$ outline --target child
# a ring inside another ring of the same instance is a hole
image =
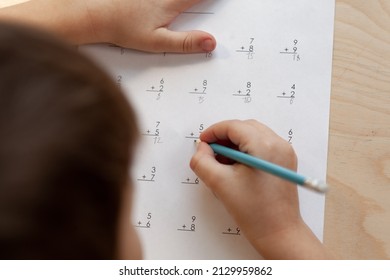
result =
[[[0,215],[0,259],[25,259],[117,259],[118,221],[122,206],[120,199],[128,187],[128,170],[137,136],[137,129],[134,114],[121,92],[104,73],[73,49],[40,32],[11,25],[1,24],[0,31]]]
[[[88,59],[51,36],[36,30],[8,24],[0,24],[0,249],[1,259],[126,259],[141,258],[139,242],[129,222],[131,209],[131,181],[128,174],[137,137],[137,128],[134,113],[123,95],[111,80]],[[245,121],[234,120],[215,124],[202,133],[200,145],[190,164],[192,169],[221,200],[256,250],[266,258],[280,259],[331,258],[330,254],[304,223],[300,215],[296,186],[273,176],[240,164],[227,165],[219,162],[206,142],[229,141],[243,151],[295,170],[296,158],[291,146],[265,126],[253,120]],[[157,51],[153,43],[148,42],[140,49]],[[158,50],[169,49],[169,44]],[[162,1],[172,3],[176,1]]]

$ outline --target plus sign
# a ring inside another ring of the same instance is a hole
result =
[[[287,48],[285,50],[287,53],[289,49]]]
[[[227,232],[228,231],[230,233],[232,231],[231,228],[228,228]]]
[[[185,229],[186,227],[186,225],[183,225],[182,228]]]
[[[141,225],[142,224],[140,220],[138,223],[138,225]]]

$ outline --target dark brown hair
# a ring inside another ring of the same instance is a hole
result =
[[[136,140],[137,130],[135,116],[126,99],[114,82],[92,62],[73,48],[45,33],[25,27],[0,23],[0,259],[116,259],[118,219],[122,192],[127,182],[132,149]]]

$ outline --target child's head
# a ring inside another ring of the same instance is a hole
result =
[[[135,116],[123,94],[108,76],[90,61],[75,50],[46,34],[34,30],[2,23],[0,29],[0,259],[97,259],[118,258],[118,239],[121,222],[131,223],[121,201],[128,198],[129,168],[137,133]]]

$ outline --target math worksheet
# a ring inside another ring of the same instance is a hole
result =
[[[94,45],[82,47],[81,51],[88,54],[104,67],[126,94],[138,114],[141,137],[136,160],[131,173],[135,189],[132,222],[140,237],[145,259],[256,259],[261,257],[250,245],[239,228],[228,214],[221,203],[192,171],[188,165],[196,148],[194,142],[203,130],[218,121],[230,119],[255,119],[266,124],[293,146],[299,159],[298,173],[326,181],[333,38],[335,0],[205,0],[180,15],[169,28],[173,30],[203,30],[215,35],[217,42],[217,49],[210,53],[184,55],[180,54],[150,54],[107,45]],[[323,237],[325,196],[299,187],[300,208],[303,218],[321,241]]]

